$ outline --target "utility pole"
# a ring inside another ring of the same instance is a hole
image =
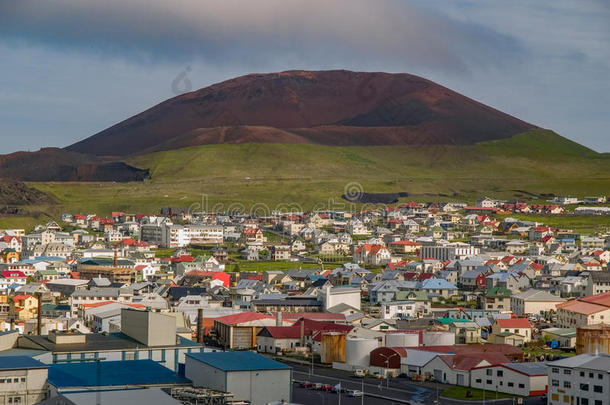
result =
[[[361,393],[362,391],[361,400],[361,405],[364,405],[364,379],[365,379],[363,376],[362,382],[362,386]]]

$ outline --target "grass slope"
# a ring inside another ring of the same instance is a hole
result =
[[[341,197],[347,183],[358,182],[365,192],[408,192],[416,195],[403,199],[423,201],[462,200],[471,201],[483,195],[501,198],[525,198],[542,193],[567,194],[580,196],[606,193],[610,188],[610,157],[593,151],[547,130],[537,130],[517,135],[513,138],[467,146],[436,146],[420,147],[398,146],[363,147],[333,147],[305,144],[233,144],[200,146],[133,157],[127,163],[142,168],[150,168],[152,178],[142,183],[33,183],[36,188],[54,195],[61,203],[53,207],[36,207],[60,213],[64,211],[108,213],[113,210],[155,213],[163,206],[205,206],[209,209],[224,209],[263,203],[272,208],[292,207],[306,209],[329,207],[348,210],[348,205]]]

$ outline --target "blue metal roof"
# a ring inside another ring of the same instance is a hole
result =
[[[94,386],[135,385],[174,384],[189,383],[189,379],[179,376],[171,370],[152,360],[130,360],[128,361],[110,361],[54,364],[50,366],[49,371],[48,382],[57,388],[68,387],[90,387]],[[98,363],[100,367],[100,377],[98,385]]]
[[[186,354],[186,356],[202,362],[220,370],[227,371],[240,371],[263,370],[279,370],[290,369],[292,368],[282,363],[278,362],[256,353],[247,351],[241,352],[221,352],[199,353],[194,353]]]
[[[48,368],[49,366],[43,363],[28,356],[6,356],[4,357],[0,357],[0,370],[8,370],[25,369]]]

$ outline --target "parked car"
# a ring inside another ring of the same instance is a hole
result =
[[[363,378],[367,375],[366,374],[365,370],[361,369],[356,369],[354,372],[354,376],[358,378]]]
[[[304,381],[300,383],[301,387],[306,388],[310,388],[314,385],[310,382],[308,381]]]
[[[329,392],[333,390],[333,386],[329,384],[323,384],[321,388],[321,390]]]
[[[345,388],[344,388],[340,386],[334,386],[331,391],[334,393],[342,393],[346,392]]]
[[[314,383],[312,387],[310,388],[317,390],[321,390],[323,386],[323,384],[321,383]]]
[[[363,392],[359,390],[347,390],[347,395],[350,397],[361,397],[363,396]]]

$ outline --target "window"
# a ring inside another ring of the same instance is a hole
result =
[[[498,370],[497,372],[497,376],[500,377],[504,376],[503,375],[503,370]]]
[[[478,383],[481,383],[482,381],[480,378],[475,380],[477,384]]]
[[[486,372],[487,375],[489,376],[493,375],[493,370],[491,369],[487,369]]]
[[[582,405],[588,405],[588,403],[589,403],[587,398],[581,398],[580,403]]]
[[[552,380],[552,384],[551,385],[555,387],[558,387],[559,385],[559,381],[557,380]],[[509,386],[512,386],[512,383],[509,383]]]
[[[521,383],[517,386],[520,388],[525,388],[525,385]]]
[[[567,369],[564,369],[564,375],[571,375],[571,370]]]
[[[23,377],[19,380],[22,382],[26,382],[26,378],[24,377]]]
[[[563,383],[563,387],[566,388],[571,388],[571,382],[569,381],[564,381]]]
[[[598,374],[598,379],[602,380],[603,378],[603,374]]]
[[[508,387],[513,387],[514,385],[514,383],[512,382],[508,382]],[[556,381],[555,379],[554,381]]]
[[[594,385],[593,391],[597,393],[603,393],[603,387],[598,385]]]
[[[580,386],[580,390],[584,391],[588,391],[589,389],[589,385],[587,384],[581,383]]]
[[[595,400],[595,405],[601,405],[603,404],[602,400]]]
[[[486,380],[486,384],[491,385],[492,384],[492,380]]]

